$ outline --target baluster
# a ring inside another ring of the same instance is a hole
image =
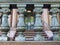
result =
[[[2,35],[0,37],[0,41],[7,41],[7,37],[6,33],[2,33]]]
[[[42,36],[41,35],[38,31],[34,37],[34,40],[37,41],[44,41],[46,39]]]
[[[24,31],[25,29],[24,18],[24,13],[23,15],[24,9],[23,10],[21,9],[19,10],[18,8],[19,12],[19,15],[17,25],[17,29],[21,31]]]
[[[52,12],[51,23],[51,27],[52,25],[51,29],[58,29],[59,24],[57,18],[57,12],[60,11],[56,8],[52,8],[50,11]]]
[[[19,34],[15,37],[15,41],[25,41],[25,37],[23,35],[21,31],[20,33],[17,33]]]
[[[1,26],[2,30],[3,30],[8,31],[9,27],[8,20],[8,14],[6,14],[10,11],[9,10],[8,8],[2,8],[3,14],[2,18],[2,22]],[[5,30],[5,29],[6,29],[7,30]]]
[[[38,9],[40,8],[34,10],[36,11],[35,17],[35,21],[34,28],[35,30],[39,30],[43,28],[42,27],[41,16],[42,9]]]

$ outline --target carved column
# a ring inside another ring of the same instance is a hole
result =
[[[58,29],[59,23],[58,24],[57,12],[60,10],[57,8],[52,8],[50,11],[52,12],[51,23],[52,28],[54,29]]]
[[[2,8],[3,15],[2,16],[2,24],[1,25],[2,31],[8,31],[9,27],[8,20],[8,15],[9,9],[7,8]]]
[[[24,13],[22,13],[26,10],[23,8],[18,8],[18,13],[19,11],[18,17],[17,26],[17,30],[20,31],[25,31],[26,27],[25,28],[24,17]]]
[[[37,32],[39,30],[40,32],[42,28],[40,27],[42,27],[41,16],[42,8],[36,8],[35,11],[35,21],[34,28]]]
[[[49,30],[49,25],[47,24],[49,24],[48,20],[49,12],[49,8],[51,7],[47,7],[47,6],[46,4],[43,8],[42,19],[43,26],[43,30]],[[45,8],[45,6],[46,6],[46,7]],[[47,28],[47,26],[48,26],[48,27]]]
[[[11,4],[10,7],[12,14],[12,27],[10,27],[10,30],[7,35],[10,39],[10,41],[14,40],[16,32],[16,28],[17,20],[17,5],[15,4]]]
[[[49,9],[51,8],[50,5],[51,4],[44,4],[43,6],[43,10],[42,17],[43,29],[48,38],[48,40],[52,40],[53,34],[51,30],[50,31],[50,26],[48,24],[49,22],[48,21]]]
[[[16,27],[17,19],[17,9],[12,9],[12,27]]]

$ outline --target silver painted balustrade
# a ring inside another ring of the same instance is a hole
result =
[[[41,15],[40,14],[36,14],[35,22],[34,27],[34,29],[40,29],[42,25],[41,18],[40,19]]]
[[[50,11],[52,12],[51,23],[51,29],[59,29],[59,24],[57,20],[57,12],[59,12],[59,9],[57,8],[52,8]]]
[[[15,36],[15,41],[25,41],[25,38],[22,32],[18,33],[16,37]]]
[[[8,18],[8,14],[6,14],[10,11],[9,10],[8,8],[2,8],[3,16],[2,17],[2,21],[1,28],[4,29],[9,29]]]
[[[4,34],[0,35],[0,41],[7,41],[8,39],[6,33],[2,33]]]
[[[35,15],[35,20],[34,29],[38,30],[36,29],[42,29],[42,27],[41,16],[42,9],[40,8],[36,8],[38,9],[35,9],[36,14]]]
[[[23,29],[25,25],[24,22],[24,15],[22,14],[20,14],[18,19],[17,28]]]
[[[26,29],[24,21],[24,13],[23,15],[24,9],[18,9],[19,14],[18,17],[17,28],[17,29],[21,29],[22,30]]]
[[[38,31],[34,37],[34,41],[45,41],[45,39],[42,35],[41,37],[40,31],[39,33]]]
[[[53,36],[53,41],[57,41],[60,40],[60,39],[59,35],[56,31]]]

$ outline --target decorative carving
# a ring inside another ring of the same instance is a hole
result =
[[[3,29],[7,28],[7,30],[9,26],[8,23],[8,17],[7,12],[9,12],[9,9],[7,8],[2,8],[3,15],[2,18],[2,25],[1,23],[2,29]]]
[[[25,11],[24,8],[20,8],[22,9],[18,9],[19,14],[18,17],[17,28],[18,29],[23,29],[24,31],[25,27],[24,19],[24,15],[23,12]]]
[[[50,12],[55,13],[59,12],[60,10],[57,8],[52,8],[51,7]]]
[[[15,41],[25,41],[25,38],[22,33],[20,33],[16,36],[18,37],[15,37]]]

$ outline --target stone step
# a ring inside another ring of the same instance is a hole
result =
[[[35,36],[35,34],[24,34],[24,36]]]
[[[31,37],[29,38],[24,39],[27,41],[34,41],[34,38]]]
[[[24,32],[23,35],[26,36],[35,36],[35,32]]]
[[[27,38],[33,38],[35,36],[24,36]]]
[[[44,33],[46,32],[41,32],[41,35],[45,38],[47,39],[48,38],[46,34]]]
[[[43,36],[48,36],[45,34],[40,34]]]
[[[35,32],[32,30],[25,30],[27,31],[23,32],[24,37],[25,35],[25,40],[28,41],[34,41]]]

